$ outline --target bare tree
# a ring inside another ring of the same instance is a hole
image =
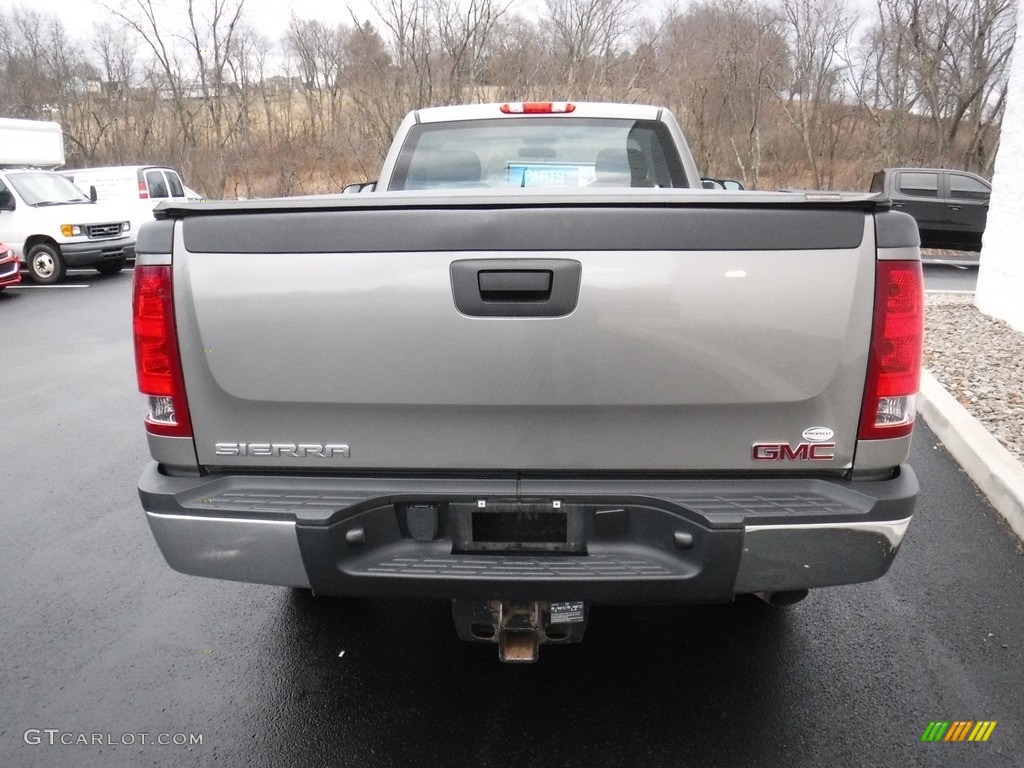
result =
[[[106,156],[133,156],[143,150],[151,134],[154,117],[152,111],[138,108],[133,90],[137,79],[134,41],[125,37],[108,22],[94,24],[93,32],[93,56],[96,66],[81,93],[69,102],[62,114],[65,131],[72,133],[76,146],[68,155],[68,164],[87,165],[96,163]]]
[[[865,40],[862,66],[854,72],[853,89],[874,126],[881,162],[888,165],[900,163],[950,164],[990,172],[1005,101],[1008,63],[1014,40],[1016,0],[877,0],[878,19]]]
[[[349,30],[342,76],[346,84],[347,93],[353,104],[353,118],[348,124],[348,142],[362,181],[371,179],[390,144],[398,124],[411,102],[410,91],[415,88],[404,80],[408,71],[396,63],[384,38],[370,22],[354,20],[356,24]]]
[[[233,97],[236,106],[230,113],[234,122],[227,133],[229,137],[226,147],[229,167],[234,171],[228,176],[232,183],[232,194],[237,197],[250,197],[261,187],[263,178],[273,175],[268,167],[271,159],[269,150],[275,147],[275,126],[277,122],[275,110],[261,111],[270,102],[269,87],[264,80],[270,49],[269,41],[244,22],[238,30],[233,55],[227,61],[230,82],[235,86]],[[263,115],[269,117],[265,125],[260,123]]]
[[[943,158],[949,154],[965,122],[972,132],[962,162],[988,168],[995,153],[985,153],[983,142],[994,119],[1001,116],[1005,102],[1007,71],[1015,34],[1016,4],[1011,0],[908,0],[911,62],[916,80],[933,125],[937,154]]]
[[[487,83],[496,89],[498,99],[521,100],[553,94],[553,80],[555,65],[547,41],[536,24],[517,14],[507,14],[498,21],[490,38],[486,54],[487,64]]]
[[[193,149],[206,149],[200,162],[190,163],[209,189],[219,195],[223,193],[228,174],[223,152],[237,117],[227,113],[238,105],[231,103],[238,85],[230,81],[228,62],[236,53],[245,0],[185,0],[183,23],[171,22],[172,12],[150,0],[122,0],[122,5],[108,8],[137,35],[154,57],[162,80],[161,95],[166,95],[172,103],[180,126],[182,149],[187,157]],[[201,123],[197,120],[201,114],[206,118]]]
[[[436,29],[432,16],[431,0],[373,0],[373,6],[382,27],[382,38],[391,49],[402,94],[402,100],[409,108],[435,103]]]
[[[335,135],[339,121],[342,101],[342,83],[341,72],[344,56],[345,29],[341,27],[332,28],[317,20],[302,20],[293,15],[286,33],[286,44],[297,59],[314,140],[322,143]]]
[[[609,65],[623,46],[639,7],[639,0],[546,0],[545,5],[547,14],[544,20],[551,30],[555,55],[561,66],[562,76],[569,93],[587,97],[595,86],[599,85]]]
[[[847,58],[844,53],[849,47],[850,36],[856,21],[843,0],[781,0],[782,24],[790,50],[790,77],[786,87],[779,90],[781,103],[803,146],[812,182],[815,187],[825,187],[830,175],[837,142],[842,133],[842,124],[832,107],[840,103]]]
[[[682,13],[676,11],[665,22],[657,45],[660,63],[655,91],[676,109],[688,131],[700,166],[718,175],[738,176],[747,186],[759,186],[764,158],[764,112],[777,101],[773,87],[787,78],[788,51],[780,30],[780,18],[774,10],[751,0],[728,0],[718,3],[704,2],[690,6]]]
[[[63,24],[55,14],[45,14],[29,8],[14,6],[6,19],[0,11],[0,54],[3,76],[0,80],[0,102],[5,111],[27,117],[50,119],[74,99],[79,91],[85,90],[85,80],[94,75],[78,47],[69,40]]]
[[[910,13],[907,0],[876,0],[877,20],[867,33],[861,47],[860,67],[851,68],[848,79],[850,89],[860,103],[872,126],[870,144],[876,148],[880,166],[889,166],[903,162],[907,155],[907,146],[913,143],[920,144],[921,134],[915,130],[914,110],[921,97],[911,67]]]
[[[1006,100],[1007,68],[1014,40],[1016,0],[874,0],[874,20],[857,50],[847,43],[853,22],[844,0],[699,0],[666,11],[658,21],[640,11],[639,0],[544,0],[537,17],[512,13],[508,0],[373,0],[374,14],[336,26],[294,16],[278,41],[259,35],[245,22],[245,0],[114,0],[91,34],[72,40],[56,16],[39,13],[24,0],[0,8],[0,114],[62,121],[71,164],[169,163],[181,169],[192,184],[211,194],[284,194],[335,190],[345,182],[373,178],[401,117],[412,108],[455,102],[565,98],[665,103],[679,116],[701,166],[716,175],[740,177],[748,186],[864,185],[867,171],[881,164],[937,163],[990,171]]]
[[[466,89],[482,85],[486,66],[486,53],[496,26],[508,10],[511,0],[500,2],[493,0],[433,0],[433,15],[436,20],[439,46],[447,66],[447,102],[452,103],[468,100]]]

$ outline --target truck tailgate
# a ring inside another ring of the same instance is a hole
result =
[[[193,210],[173,223],[176,318],[198,461],[208,467],[309,470],[654,471],[841,471],[852,466],[871,328],[875,260],[874,217],[864,205],[754,203],[703,204],[651,196],[604,203],[572,198],[559,202],[488,201],[486,205],[421,197],[399,205],[362,201],[303,208]],[[545,311],[544,276],[565,267],[571,303]],[[501,304],[496,313],[482,315],[459,304],[457,263],[465,264],[477,304]],[[787,446],[780,456],[753,446]],[[506,292],[508,275],[524,280]],[[807,443],[829,447],[808,453]]]

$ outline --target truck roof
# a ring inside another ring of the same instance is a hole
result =
[[[664,108],[649,105],[604,103],[600,102],[552,102],[556,104],[572,104],[572,112],[554,111],[550,114],[577,117],[627,119],[642,120],[658,120]],[[445,106],[420,109],[415,111],[416,119],[422,123],[446,122],[464,120],[490,119],[506,117],[522,117],[521,113],[508,114],[502,111],[503,104],[521,104],[522,102],[497,103]]]
[[[970,175],[984,180],[984,177],[975,172],[957,168],[926,167],[920,166],[899,166],[897,167],[888,167],[876,171],[876,173],[909,172],[928,172],[933,173],[952,172]]]
[[[60,171],[66,175],[73,174],[96,173],[136,173],[141,170],[158,169],[177,170],[169,166],[153,164],[110,166],[73,168],[65,169]]]

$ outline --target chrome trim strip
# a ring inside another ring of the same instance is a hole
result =
[[[906,247],[888,248],[877,248],[877,255],[878,260],[898,260],[921,261],[920,248],[912,246],[904,246]]]
[[[152,434],[147,430],[146,435],[151,457],[163,466],[174,470],[190,472],[198,474],[199,468],[193,438],[189,437],[172,437]]]
[[[164,266],[172,264],[172,258],[171,254],[140,253],[136,252],[136,266]]]
[[[295,523],[291,521],[209,517],[146,512],[147,521],[165,559],[172,568],[186,574],[244,582],[308,588],[310,584],[300,552]]]
[[[746,527],[742,554],[734,592],[739,593],[790,590],[858,583],[874,580],[886,573],[897,553],[912,518],[908,517],[897,521],[875,521],[781,525],[755,525]]]
[[[899,546],[913,517],[908,517],[902,520],[878,522],[878,521],[849,522],[845,523],[822,523],[783,525],[758,525],[746,526],[744,531],[748,534],[760,531],[773,531],[820,530],[827,529],[861,531],[867,531],[885,536],[893,547]]]

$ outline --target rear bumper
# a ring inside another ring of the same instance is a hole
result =
[[[740,593],[803,589],[869,581],[886,574],[907,531],[919,487],[911,467],[903,466],[892,480],[861,482],[834,480],[613,480],[358,478],[216,475],[199,478],[167,478],[153,462],[144,472],[138,485],[151,530],[168,564],[183,573],[237,581],[307,587],[324,594],[510,600],[587,600],[610,603],[670,602],[679,603],[723,602]],[[575,552],[480,551],[467,541],[467,522],[477,510],[530,505],[536,509],[554,509],[556,500],[569,521],[569,539],[579,544]]]

